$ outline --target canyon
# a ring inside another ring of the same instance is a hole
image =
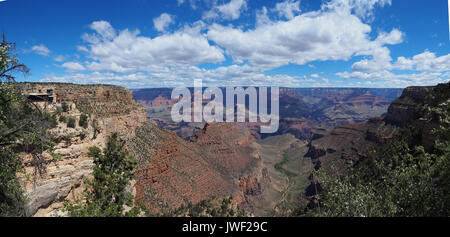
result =
[[[64,201],[71,202],[84,189],[83,180],[91,177],[93,162],[87,153],[90,146],[104,147],[105,141],[112,132],[117,132],[126,143],[126,149],[139,161],[129,188],[134,195],[136,203],[142,203],[155,215],[166,215],[183,205],[213,198],[232,197],[240,208],[250,215],[261,216],[286,216],[293,212],[298,205],[307,201],[311,182],[311,172],[321,164],[327,164],[327,160],[342,160],[347,162],[360,153],[353,148],[363,144],[347,144],[362,137],[374,143],[388,139],[395,130],[395,126],[386,127],[384,118],[369,118],[384,115],[391,101],[399,96],[401,89],[380,89],[328,88],[304,89],[280,88],[280,128],[277,133],[268,135],[259,134],[257,123],[173,123],[170,118],[170,108],[177,101],[170,99],[170,88],[130,90],[118,86],[102,85],[80,85],[61,83],[18,83],[25,94],[50,91],[56,96],[56,103],[42,103],[43,107],[54,114],[64,102],[71,108],[66,112],[61,112],[59,116],[74,117],[78,123],[82,114],[87,114],[89,126],[85,128],[78,126],[71,128],[60,122],[51,131],[54,136],[55,146],[53,151],[45,152],[46,162],[46,173],[36,174],[28,153],[22,155],[26,172],[18,174],[28,197],[27,212],[28,216],[64,216],[62,209]],[[405,113],[391,117],[395,112],[388,112],[386,117],[394,120]],[[340,154],[339,158],[329,157],[322,154]],[[94,129],[94,121],[99,125]],[[403,109],[404,104],[398,104]]]
[[[262,138],[273,135],[281,135],[287,133],[294,134],[297,138],[305,141],[311,139],[314,130],[329,130],[340,124],[345,124],[356,123],[366,121],[370,118],[382,115],[386,112],[389,105],[392,101],[400,96],[402,89],[375,89],[353,88],[280,88],[280,96],[279,100],[280,108],[280,125],[277,132],[273,134],[262,134],[258,131],[260,123],[246,123],[255,137]],[[178,123],[173,122],[170,113],[172,106],[178,101],[171,98],[171,89],[167,88],[150,88],[148,89],[138,89],[132,90],[134,98],[147,110],[147,118],[161,127],[171,130],[176,131],[179,136],[187,139],[204,126],[205,122],[187,123],[184,122]],[[221,88],[225,96],[225,88]],[[202,100],[205,104],[209,101]]]

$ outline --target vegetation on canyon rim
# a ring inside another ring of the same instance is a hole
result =
[[[308,207],[301,209],[298,214],[302,215],[325,216],[450,216],[450,105],[449,101],[450,95],[450,83],[437,85],[431,94],[426,98],[424,103],[416,107],[417,117],[404,126],[387,144],[379,147],[366,158],[356,163],[343,175],[339,176],[323,170],[317,172],[321,180],[322,191],[310,202]],[[432,124],[431,135],[424,138],[433,140],[435,145],[425,150],[422,140],[425,135],[422,128],[426,124]]]
[[[0,46],[0,150],[0,216],[25,216],[25,198],[21,187],[17,180],[16,173],[22,171],[22,163],[17,154],[22,151],[31,154],[33,159],[32,163],[35,169],[35,175],[41,175],[45,170],[45,160],[42,156],[42,152],[52,148],[53,144],[48,129],[54,126],[54,117],[34,107],[20,92],[14,83],[14,74],[19,73],[27,73],[29,70],[25,65],[20,63],[16,55],[12,53],[14,45],[2,42]]]
[[[132,171],[135,167],[137,162],[134,157],[130,156],[124,148],[125,143],[120,140],[117,133],[113,133],[110,137],[103,152],[99,148],[94,146],[89,149],[89,156],[94,157],[93,180],[86,179],[86,187],[81,198],[75,197],[75,204],[65,203],[65,210],[73,217],[88,217],[92,216],[101,217],[124,216],[136,216],[142,214],[145,210],[141,205],[134,205],[133,195],[126,189],[130,184],[132,176]],[[125,210],[125,206],[129,207],[129,210]]]

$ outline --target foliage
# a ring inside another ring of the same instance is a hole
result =
[[[274,165],[274,168],[281,172],[283,170],[282,166],[283,168],[283,165],[287,163],[288,161],[289,163],[289,157],[285,155],[283,155],[283,160],[279,162]]]
[[[43,113],[43,119],[47,121],[49,124],[51,128],[52,128],[56,127],[58,123],[57,121],[56,114],[53,114],[53,115],[47,112]]]
[[[85,180],[86,188],[83,193],[83,198],[75,198],[75,204],[65,203],[65,210],[73,217],[93,216],[98,217],[135,216],[140,215],[143,210],[142,206],[133,204],[133,197],[131,193],[127,191],[127,187],[130,183],[132,176],[132,171],[136,164],[135,160],[124,148],[124,142],[120,140],[117,133],[113,133],[110,137],[103,152],[97,147],[90,147],[89,156],[94,157],[93,180]],[[129,207],[129,210],[125,210],[125,207]]]
[[[306,208],[306,213],[311,215],[326,216],[450,216],[450,116],[450,106],[449,101],[450,89],[449,84],[439,85],[428,97],[420,109],[421,120],[412,121],[406,126],[389,142],[379,148],[367,158],[353,165],[345,175],[333,175],[322,170],[317,173],[321,178],[321,184],[323,191],[316,197],[320,202],[309,205],[313,208]],[[433,147],[425,149],[422,143],[422,136],[426,135],[424,124],[434,127],[431,132],[435,142]]]
[[[74,128],[75,128],[76,124],[76,120],[75,117],[69,117],[67,123],[67,127]]]
[[[14,74],[18,72],[27,73],[29,72],[29,69],[23,64],[19,63],[19,59],[18,59],[16,54],[12,54],[13,49],[14,51],[14,46],[13,44],[9,44],[5,42],[1,42],[0,49],[0,78],[2,82],[14,82]]]
[[[88,126],[88,117],[87,115],[83,113],[84,114],[81,114],[79,122],[79,126],[85,128],[85,130]]]
[[[96,139],[98,133],[102,132],[101,131],[100,127],[97,120],[95,119],[93,119],[92,123],[93,131],[94,129],[93,138],[91,139]]]
[[[169,216],[195,217],[244,217],[246,214],[244,210],[239,208],[235,202],[232,197],[226,197],[221,199],[213,198],[207,200],[203,200],[193,205],[190,201],[187,205],[183,205],[171,213],[167,214]]]
[[[18,72],[26,73],[28,70],[25,65],[21,64],[15,55],[11,53],[13,47],[9,43],[2,42],[0,45],[0,216],[25,216],[25,197],[16,176],[17,173],[23,171],[22,163],[18,154],[20,152],[25,152],[32,155],[32,164],[35,169],[35,175],[39,174],[41,175],[45,172],[46,162],[42,156],[42,152],[52,148],[53,144],[51,134],[49,134],[48,129],[56,125],[56,117],[41,111],[28,102],[14,82],[14,74]]]
[[[65,102],[63,102],[62,105],[62,111],[64,112],[68,112],[69,110],[69,105]]]
[[[67,117],[63,116],[65,115],[60,115],[59,120],[59,122],[64,123],[68,122],[67,121]]]

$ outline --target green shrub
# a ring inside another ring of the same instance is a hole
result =
[[[63,111],[62,107],[58,106],[56,108],[56,114],[60,115]]]
[[[65,102],[62,103],[62,108],[63,112],[68,112],[69,110],[69,105]]]
[[[134,157],[130,156],[124,147],[125,143],[120,140],[117,133],[113,133],[109,138],[103,151],[97,147],[90,147],[88,155],[94,159],[93,178],[85,180],[86,187],[81,198],[74,197],[75,203],[71,204],[67,202],[64,203],[64,208],[71,217],[124,217],[137,216],[144,213],[146,210],[143,206],[134,204],[133,199],[133,195],[126,190],[133,176],[132,172],[136,164]],[[131,208],[126,211],[125,206]]]
[[[59,122],[63,123],[67,123],[67,117],[66,117],[62,115],[59,117]]]
[[[44,113],[43,116],[45,121],[47,121],[51,128],[52,127],[56,127],[57,125],[57,123],[56,114],[51,115],[50,113]]]
[[[76,124],[76,119],[73,117],[71,117],[68,119],[67,126],[71,128],[75,128]]]
[[[38,111],[22,93],[19,85],[15,82],[14,77],[16,73],[26,73],[30,70],[20,62],[9,43],[4,42],[0,44],[0,217],[25,216],[31,214],[26,211],[26,196],[17,174],[22,173],[27,180],[31,179],[30,174],[25,172],[23,161],[19,152],[25,151],[30,155],[32,160],[30,163],[34,169],[34,177],[41,175],[45,172],[45,161],[41,155],[45,150],[50,150],[53,146],[52,135],[48,130],[53,126],[56,121],[56,117],[44,112]]]
[[[88,126],[88,116],[86,114],[82,114],[80,117],[79,124],[80,127],[82,127],[86,129]]]

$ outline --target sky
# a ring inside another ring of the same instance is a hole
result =
[[[367,87],[398,88],[415,85],[432,85],[450,81],[450,23],[448,0],[283,0],[273,1],[251,0],[131,0],[127,1],[113,0],[0,0],[0,32],[5,32],[7,41],[16,43],[16,54],[32,70],[26,75],[17,75],[17,81],[29,81],[114,84],[131,88],[172,87],[192,86],[194,79],[201,79],[204,86],[263,86],[300,87]]]

